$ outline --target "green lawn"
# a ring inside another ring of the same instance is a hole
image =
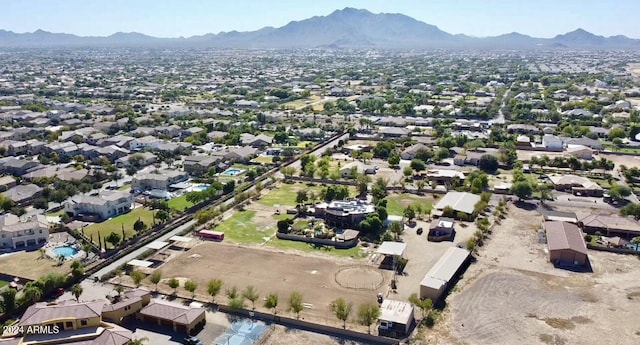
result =
[[[303,148],[303,149],[307,148],[307,145],[311,145],[308,147],[312,147],[314,146],[314,142],[308,141],[302,141],[297,144],[298,149],[299,148]]]
[[[251,161],[253,162],[263,164],[272,164],[273,162],[273,157],[269,156],[258,156]]]
[[[276,248],[287,250],[298,250],[306,252],[313,252],[320,253],[345,257],[360,258],[364,257],[363,253],[360,248],[356,246],[356,247],[348,249],[337,249],[333,247],[329,246],[325,246],[317,247],[313,245],[308,243],[295,241],[283,240],[273,237],[266,245]]]
[[[9,284],[7,281],[1,280],[0,281],[0,288],[1,288]]]
[[[297,191],[304,189],[317,195],[326,187],[318,184],[311,186],[301,183],[294,183],[290,184],[284,183],[277,186],[266,194],[261,197],[258,201],[261,205],[270,206],[276,205],[296,206],[296,201]],[[349,194],[352,197],[356,195],[356,188],[353,186],[348,186]],[[320,201],[318,197],[317,201]]]
[[[120,191],[130,190],[131,188],[131,184],[126,184],[121,186],[116,189]]]
[[[609,189],[611,188],[611,185],[607,179],[603,179],[597,178],[589,177],[589,181],[590,180],[596,183],[602,187],[602,188]]]
[[[182,211],[194,205],[190,202],[186,200],[186,194],[179,197],[174,198],[168,201],[168,203],[169,207],[175,210]]]
[[[236,212],[229,218],[218,225],[212,230],[224,232],[225,236],[225,241],[229,241],[237,243],[264,243],[264,237],[271,237],[275,232],[275,223],[273,228],[263,231],[259,231],[253,221],[252,221],[257,212],[249,210]]]
[[[422,214],[428,214],[431,210],[433,206],[433,201],[429,198],[421,196],[406,193],[404,194],[393,194],[387,197],[387,211],[389,215],[393,215],[402,216],[406,207],[410,205],[420,204],[423,210]]]
[[[98,232],[103,238],[112,232],[115,232],[121,235],[123,227],[128,238],[134,234],[133,225],[138,219],[142,220],[149,228],[153,225],[153,211],[149,210],[150,209],[140,207],[133,210],[128,213],[103,222],[94,224],[89,226],[84,229],[85,236],[91,238],[92,234],[95,243],[98,243]]]
[[[61,216],[65,213],[64,208],[62,209],[54,212],[48,213],[45,215],[51,217],[56,217]]]

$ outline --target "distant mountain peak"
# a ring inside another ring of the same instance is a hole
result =
[[[625,48],[640,49],[640,40],[629,38],[621,35],[609,37],[598,36],[581,28],[548,39],[531,37],[517,32],[513,32],[493,37],[478,38],[461,34],[452,35],[434,26],[400,13],[373,13],[365,9],[346,7],[329,14],[291,22],[281,27],[276,28],[268,26],[258,30],[247,32],[240,32],[233,30],[216,34],[209,33],[185,38],[158,38],[135,32],[117,32],[107,37],[83,37],[70,34],[52,33],[39,29],[31,33],[18,34],[11,31],[0,30],[0,47],[25,46],[29,47],[52,46],[128,46],[135,47],[144,46],[175,45],[187,47],[256,48],[310,48],[321,47],[344,48],[390,48],[413,49],[448,48],[490,48],[502,49],[523,48],[527,49],[543,47],[550,48]]]

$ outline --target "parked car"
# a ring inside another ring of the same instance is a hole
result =
[[[419,235],[421,235],[423,232],[423,228],[421,227],[417,229],[416,233]]]
[[[55,292],[53,296],[54,298],[58,298],[60,297],[64,294],[65,290],[62,288],[58,288]]]

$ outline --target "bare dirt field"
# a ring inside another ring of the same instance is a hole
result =
[[[198,295],[205,299],[211,299],[206,294],[206,285],[209,280],[215,278],[221,279],[224,284],[223,289],[236,286],[240,291],[249,285],[255,286],[262,296],[271,293],[277,293],[280,298],[279,310],[283,312],[287,309],[286,300],[291,292],[296,291],[302,293],[307,307],[301,314],[302,318],[311,318],[332,324],[336,318],[329,314],[328,306],[335,298],[342,297],[356,305],[375,302],[376,290],[364,289],[357,290],[343,287],[336,282],[336,273],[346,266],[363,267],[362,263],[340,258],[328,258],[319,256],[290,254],[262,249],[241,247],[209,242],[204,242],[161,266],[164,278],[176,277],[194,280],[199,285]],[[372,268],[366,268],[378,272],[383,285],[389,282],[389,272]],[[359,285],[358,281],[342,275],[341,282],[350,286]],[[162,291],[171,292],[166,284],[160,284]],[[217,299],[223,301],[227,299],[223,291]],[[256,303],[256,307],[260,310],[263,304],[261,300]],[[377,284],[379,280],[373,279]]]
[[[335,338],[317,333],[303,331],[294,329],[290,329],[280,326],[276,326],[272,333],[268,337],[263,344],[266,345],[307,345],[311,344],[318,345],[358,345],[362,343]]]
[[[469,268],[453,294],[447,300],[448,306],[433,331],[424,332],[426,340],[439,339],[439,344],[467,344],[471,345],[526,344],[565,345],[574,344],[640,344],[640,272],[637,268],[640,262],[637,257],[594,251],[588,251],[594,273],[577,273],[554,268],[548,261],[545,244],[538,243],[536,234],[541,228],[541,218],[536,211],[526,211],[510,205],[508,218],[494,228],[491,238],[477,255],[477,262]]]
[[[49,273],[54,272],[64,274],[70,272],[70,265],[71,261],[67,260],[63,265],[59,266],[57,261],[48,257],[40,258],[40,253],[36,250],[32,251],[26,251],[7,254],[0,256],[0,273],[31,279],[37,279]]]

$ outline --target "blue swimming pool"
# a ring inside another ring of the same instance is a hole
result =
[[[246,170],[234,168],[230,168],[225,171],[221,173],[221,175],[226,176],[235,176],[240,174],[244,172]]]
[[[57,256],[63,255],[66,259],[67,258],[75,256],[78,252],[78,250],[72,247],[68,246],[60,246],[62,247],[57,247],[53,249],[53,253]]]
[[[194,185],[192,188],[193,191],[199,191],[197,192],[203,191],[209,189],[209,185],[205,184],[202,184],[198,185]]]

